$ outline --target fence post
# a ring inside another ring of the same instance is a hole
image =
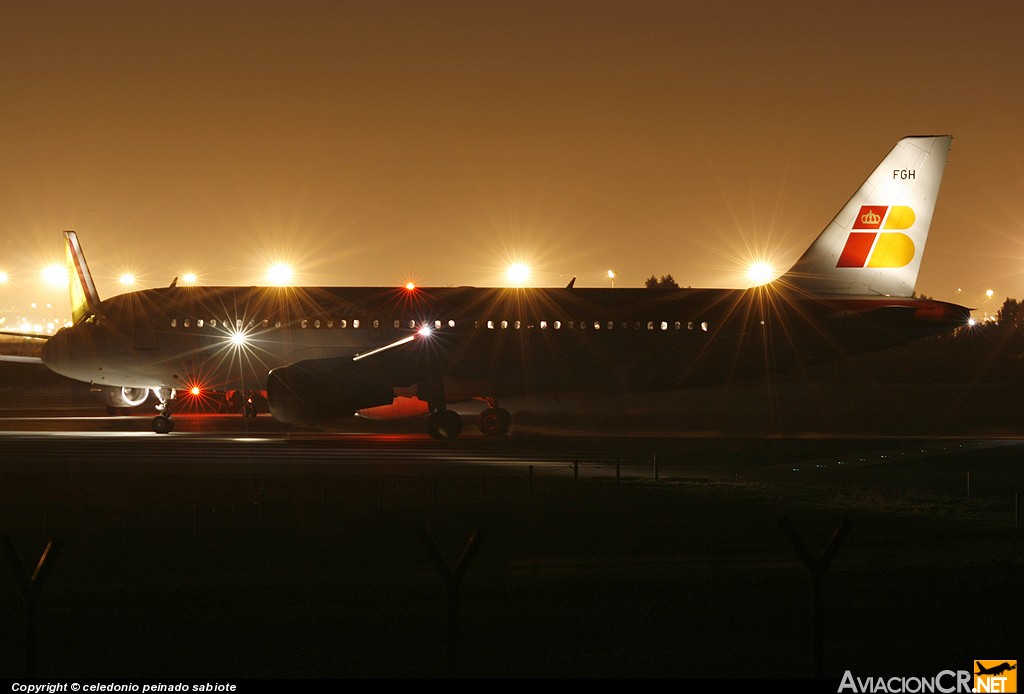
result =
[[[852,529],[852,522],[845,518],[841,527],[837,529],[821,556],[815,560],[787,518],[783,517],[779,523],[799,556],[812,575],[813,656],[814,678],[821,679],[823,671],[823,644],[824,640],[823,617],[823,582],[825,571],[833,558]]]

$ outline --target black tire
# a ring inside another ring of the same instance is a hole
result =
[[[433,438],[440,440],[445,440],[457,438],[461,433],[463,425],[461,416],[456,412],[449,410],[436,412],[431,414],[428,420],[428,431]]]
[[[500,408],[486,408],[480,414],[478,420],[478,429],[486,436],[502,436],[508,433],[511,422],[511,416],[509,412]]]
[[[166,434],[173,430],[174,424],[173,420],[169,417],[158,415],[152,419],[152,426],[155,433],[160,434]]]

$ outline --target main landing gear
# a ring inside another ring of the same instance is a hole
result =
[[[430,365],[429,360],[418,380],[416,395],[419,399],[428,403],[429,413],[427,424],[428,433],[434,438],[440,440],[453,439],[461,434],[463,426],[462,418],[457,412],[447,409],[444,380],[435,365]],[[487,436],[500,436],[508,433],[511,422],[511,416],[508,411],[498,407],[493,397],[481,397],[489,406],[479,414],[478,425],[481,432]]]
[[[502,436],[508,433],[511,423],[511,414],[506,410],[496,406],[496,403],[492,400],[488,400],[488,407],[481,412],[478,417],[478,428],[484,435],[489,437]]]
[[[432,412],[429,416],[427,424],[428,431],[433,438],[441,440],[457,438],[461,432],[463,427],[462,418],[457,412],[446,409],[439,409]]]
[[[152,427],[155,433],[160,434],[166,434],[173,430],[174,424],[170,411],[170,401],[175,397],[175,390],[166,388],[154,388],[152,392],[158,397],[159,403],[156,407],[159,413],[152,421]]]
[[[487,398],[488,407],[481,411],[478,417],[478,428],[485,436],[494,437],[506,435],[509,431],[511,423],[511,414],[506,410],[497,406],[493,399]],[[427,428],[431,436],[440,440],[456,438],[461,433],[463,426],[461,415],[451,410],[438,408],[429,415]]]

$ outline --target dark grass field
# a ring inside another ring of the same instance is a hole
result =
[[[528,478],[525,472],[481,474],[479,469],[439,476],[338,475],[262,466],[258,470],[131,474],[129,460],[100,474],[74,473],[75,465],[10,465],[2,476],[0,524],[29,568],[52,537],[61,539],[39,599],[35,675],[48,678],[338,679],[343,678],[671,678],[838,679],[845,669],[860,674],[934,674],[943,669],[968,669],[973,659],[1016,657],[1022,557],[1013,491],[1021,486],[1018,445],[966,448],[898,462],[790,473],[782,466],[690,478],[666,463],[666,477],[585,477],[576,481],[565,471]],[[11,573],[0,585],[0,673],[27,674],[21,594]],[[849,530],[823,574],[822,639],[815,642],[811,576],[784,525],[819,559],[843,525]],[[458,589],[457,636],[450,640],[448,591],[430,547],[454,570],[471,537],[477,538]]]

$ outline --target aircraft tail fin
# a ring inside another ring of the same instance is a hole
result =
[[[900,140],[803,255],[781,279],[786,284],[813,294],[870,295],[909,297],[913,295],[952,136],[908,136]]]
[[[72,311],[72,320],[76,324],[100,303],[100,299],[75,231],[64,231],[67,268]]]

